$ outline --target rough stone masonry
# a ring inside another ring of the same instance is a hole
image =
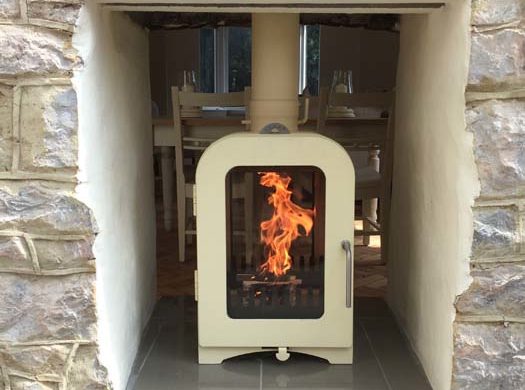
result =
[[[0,0],[0,303],[0,389],[105,389],[109,387],[106,372],[97,361],[97,320],[95,302],[95,266],[92,247],[97,228],[90,210],[75,197],[77,165],[77,98],[71,83],[72,72],[80,68],[82,63],[72,45],[72,35],[81,5],[81,1]]]
[[[474,218],[474,233],[471,260],[471,276],[473,280],[468,290],[456,299],[457,313],[454,330],[454,348],[452,388],[484,390],[525,388],[525,31],[524,26],[525,0],[473,0],[471,20],[471,45],[470,66],[466,96],[467,103],[466,114],[467,130],[474,134],[474,154],[482,191],[473,208]]]
[[[97,360],[97,322],[95,306],[95,269],[92,246],[97,229],[90,210],[75,197],[77,165],[77,96],[71,84],[72,73],[83,65],[72,45],[72,36],[82,0],[0,0],[0,303],[0,383],[6,389],[104,389],[109,387],[106,373]],[[525,389],[525,166],[525,0],[472,0],[472,45],[466,113],[467,127],[474,135],[474,152],[481,184],[481,193],[474,206],[474,236],[471,261],[472,285],[457,299],[454,344],[453,389]]]

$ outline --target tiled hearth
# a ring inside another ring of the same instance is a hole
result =
[[[308,390],[312,389],[397,390],[427,390],[431,389],[413,353],[401,334],[384,302],[377,298],[356,298],[355,339],[355,357],[353,365],[331,365],[319,359],[304,355],[294,355],[286,362],[278,362],[273,353],[242,356],[227,361],[220,365],[197,365],[197,339],[196,302],[190,297],[179,296],[175,298],[163,298],[159,301],[142,343],[133,374],[128,385],[128,390],[229,389],[279,389],[284,388]]]

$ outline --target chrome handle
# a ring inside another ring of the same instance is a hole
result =
[[[346,307],[349,308],[352,306],[352,249],[351,244],[349,240],[343,240],[341,244],[343,249],[345,250],[346,258]]]

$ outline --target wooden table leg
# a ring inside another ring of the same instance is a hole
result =
[[[173,226],[173,196],[174,174],[174,148],[169,146],[161,146],[161,165],[162,183],[163,205],[163,218],[166,231],[171,231]]]

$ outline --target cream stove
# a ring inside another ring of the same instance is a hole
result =
[[[196,296],[198,303],[199,364],[217,364],[232,356],[274,349],[279,360],[287,360],[291,351],[319,356],[334,364],[351,364],[353,354],[353,309],[352,276],[353,272],[354,167],[346,151],[338,143],[319,134],[297,132],[298,114],[298,62],[299,18],[297,14],[253,14],[252,19],[252,93],[250,105],[250,124],[252,133],[238,133],[220,139],[207,148],[200,160],[196,172],[195,209],[197,221],[197,249]]]

